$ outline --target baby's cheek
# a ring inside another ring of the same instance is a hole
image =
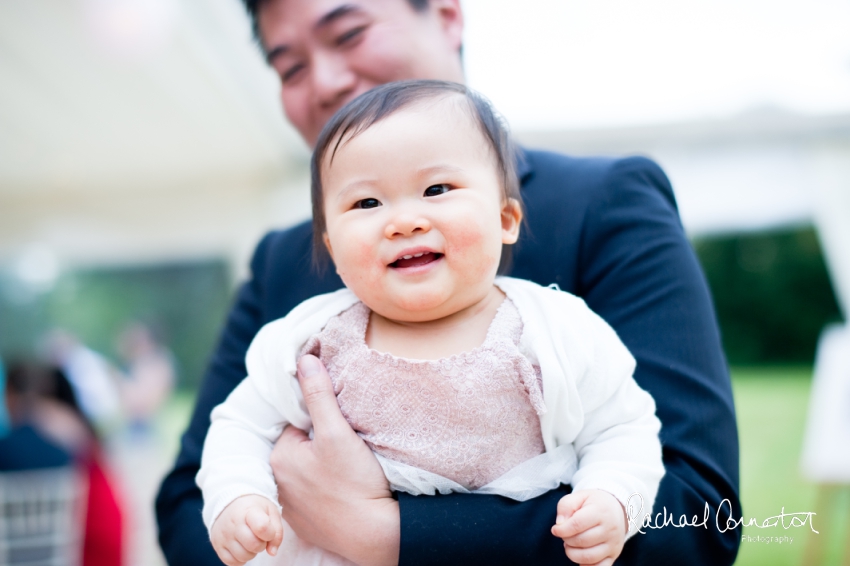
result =
[[[494,256],[491,248],[496,249],[496,244],[494,238],[483,226],[469,225],[467,227],[459,228],[453,232],[449,253],[454,254],[464,262],[464,269],[471,276],[476,279],[489,276],[495,263],[497,265],[500,258],[501,246],[500,239],[498,246],[499,254]]]
[[[343,255],[338,266],[338,272],[340,276],[349,288],[353,285],[367,283],[371,280],[370,273],[374,268],[375,256],[375,252],[373,248],[367,244],[352,244],[343,248]]]

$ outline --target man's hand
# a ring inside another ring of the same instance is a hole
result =
[[[305,432],[290,426],[286,428],[273,449],[271,461],[283,510],[283,517],[303,540],[341,555],[362,566],[382,566],[398,564],[400,536],[400,522],[398,504],[392,497],[387,481],[380,466],[371,451],[349,426],[340,411],[327,371],[316,357],[308,355],[299,360],[299,383],[313,423],[314,437],[311,441]]]
[[[563,539],[567,558],[580,565],[611,566],[622,551],[627,527],[623,506],[612,494],[601,490],[592,489],[575,492],[565,496],[558,503],[556,524],[552,528],[552,534]]]
[[[272,557],[276,554],[282,542],[283,530],[281,518],[276,506],[266,498],[258,495],[246,495],[236,499],[226,506],[213,524],[210,536],[213,547],[221,560],[228,566],[241,566],[266,549]]]

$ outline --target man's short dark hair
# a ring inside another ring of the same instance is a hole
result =
[[[259,32],[259,26],[258,19],[259,7],[268,0],[242,0],[248,13],[250,18],[255,39],[260,42],[262,41]],[[425,10],[429,4],[429,0],[406,0],[416,12],[420,12]]]
[[[321,175],[321,166],[329,152],[331,163],[337,150],[376,123],[402,109],[419,102],[441,98],[460,97],[463,108],[478,126],[493,153],[499,173],[505,199],[514,199],[521,208],[520,185],[516,170],[517,153],[504,121],[496,112],[486,98],[462,84],[435,80],[407,80],[388,83],[375,88],[359,96],[337,111],[324,127],[319,136],[311,160],[311,190],[313,217],[314,260],[318,268],[323,267],[327,259],[323,238],[326,228],[323,187]],[[503,246],[499,272],[504,273],[510,265],[510,246]]]

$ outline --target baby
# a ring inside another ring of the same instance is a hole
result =
[[[553,534],[563,538],[567,557],[581,564],[612,564],[631,533],[626,513],[629,497],[637,492],[650,510],[663,472],[654,401],[631,377],[636,363],[610,327],[574,295],[526,281],[497,276],[519,234],[523,214],[514,164],[516,156],[503,124],[486,101],[460,84],[432,81],[407,81],[380,86],[346,105],[326,124],[311,159],[315,249],[327,248],[346,289],[309,299],[259,332],[247,353],[248,376],[213,413],[197,481],[204,494],[203,516],[218,555],[227,565],[253,563],[296,564],[351,564],[342,557],[304,543],[283,523],[269,459],[274,442],[287,424],[309,431],[311,425],[296,377],[296,362],[303,355],[316,355],[328,369],[342,414],[377,456],[392,489],[415,494],[458,492],[490,493],[524,501],[569,482],[574,490],[559,502]],[[581,518],[582,533],[566,526],[569,517]]]

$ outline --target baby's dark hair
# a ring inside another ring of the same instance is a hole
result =
[[[517,153],[505,123],[483,96],[461,84],[452,82],[432,80],[408,80],[384,84],[361,95],[337,111],[320,133],[311,160],[311,190],[312,196],[314,265],[321,270],[326,264],[329,257],[323,241],[326,225],[321,167],[329,151],[331,162],[340,147],[381,120],[410,105],[427,100],[460,96],[493,152],[499,172],[505,199],[515,199],[518,206],[522,206],[519,181],[516,171]],[[499,273],[505,273],[509,267],[511,257],[510,246],[503,245]]]

